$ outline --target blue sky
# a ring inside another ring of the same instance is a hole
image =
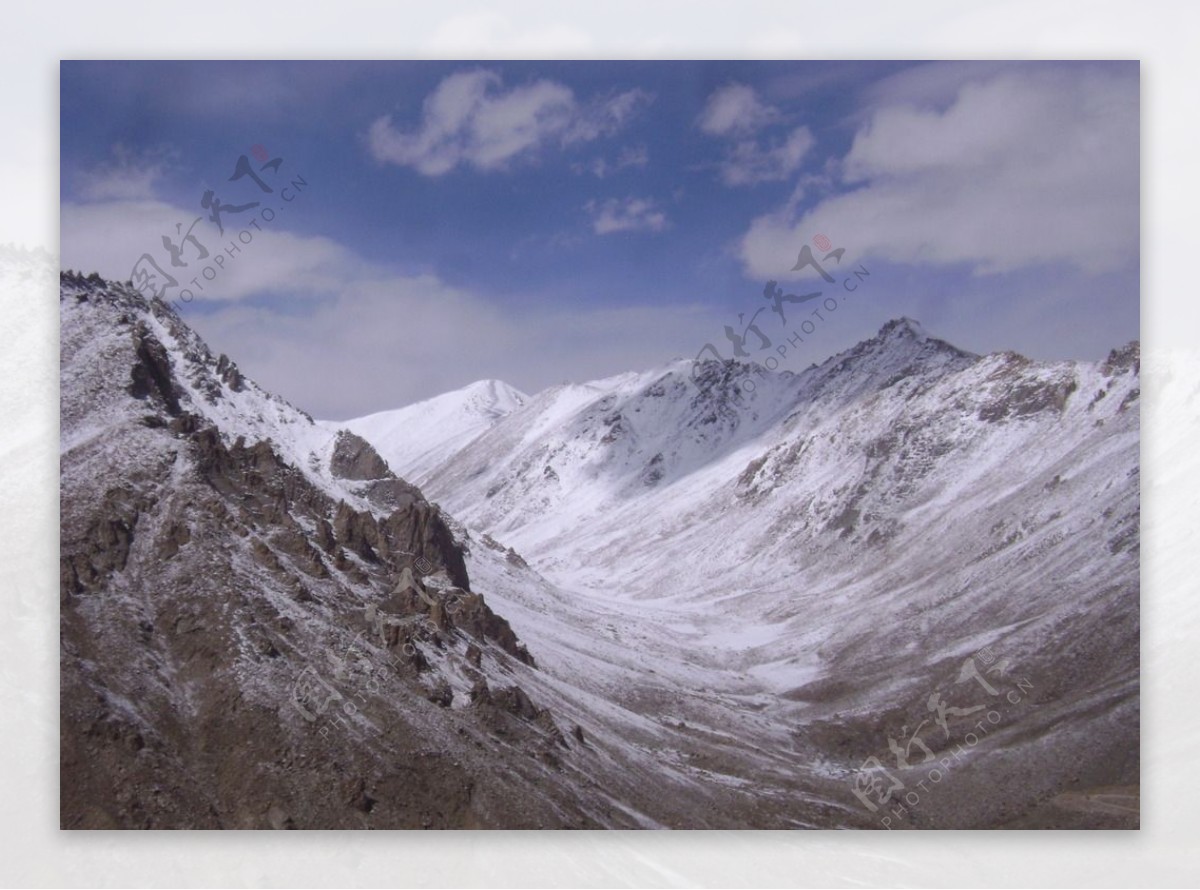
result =
[[[1012,348],[1037,358],[1094,358],[1138,335],[1138,65],[1134,63],[672,62],[64,62],[61,69],[62,264],[126,280],[143,252],[170,268],[160,239],[182,222],[214,256],[256,212],[226,213],[222,237],[200,203],[208,189],[230,204],[253,202],[277,211],[182,310],[185,318],[256,380],[314,414],[338,419],[397,406],[491,376],[530,391],[694,356],[707,341],[730,354],[723,327],[762,308],[759,325],[780,341],[811,311],[797,307],[785,326],[762,299],[765,281],[775,278],[788,292],[819,282],[812,269],[792,272],[799,249],[821,233],[845,251],[841,263],[870,268],[868,283],[780,366],[795,371],[871,334],[890,318],[906,314],[960,346],[982,352]],[[257,151],[283,162],[261,176],[278,188],[264,194],[247,178],[229,183],[237,158]],[[278,186],[302,179],[284,204]]]

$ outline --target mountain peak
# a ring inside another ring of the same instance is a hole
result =
[[[877,339],[885,339],[889,337],[904,338],[914,338],[920,342],[930,339],[929,334],[919,322],[906,316],[902,316],[887,322],[883,325],[877,335]]]
[[[928,333],[918,321],[902,315],[885,323],[874,337],[860,342],[854,346],[831,357],[812,371],[820,377],[830,374],[841,376],[849,375],[857,379],[859,384],[866,385],[873,381],[891,381],[900,376],[909,376],[920,368],[936,373],[943,373],[953,367],[960,367],[975,361],[978,357]]]
[[[530,399],[525,393],[498,379],[482,379],[463,387],[407,406],[341,422],[327,422],[327,426],[348,429],[373,443],[393,470],[410,481],[416,481],[439,462],[463,447],[509,414],[523,407]]]
[[[929,333],[918,320],[905,316],[889,320],[881,327],[875,337],[861,343],[849,350],[847,354],[858,354],[869,351],[873,352],[882,349],[889,352],[899,350],[903,353],[911,352],[929,357],[936,355],[942,355],[956,358],[973,360],[979,358],[976,354],[961,349],[948,342]]]
[[[528,401],[529,395],[499,379],[480,379],[456,391],[462,396],[472,401],[477,405],[482,404],[506,413],[522,406]]]

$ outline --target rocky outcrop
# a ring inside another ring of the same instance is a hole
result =
[[[393,478],[387,465],[371,445],[360,437],[348,431],[344,430],[338,433],[334,452],[331,461],[331,470],[336,477],[351,480],[371,480]]]
[[[220,354],[216,364],[215,371],[220,380],[234,392],[241,392],[244,388],[244,379],[235,363],[231,362],[226,355]]]
[[[438,507],[393,473],[366,442],[348,433],[309,454],[296,448],[322,434],[309,417],[255,387],[226,356],[215,357],[168,307],[96,277],[63,276],[61,778],[64,828],[349,828],[589,825],[603,817],[568,782],[545,784],[546,709],[525,696],[488,714],[471,708],[468,695],[455,691],[463,675],[506,689],[534,662],[509,626],[471,587],[461,546]],[[421,587],[398,593],[402,580],[415,577]]]
[[[153,504],[149,499],[118,488],[110,488],[95,506],[83,535],[65,540],[61,558],[61,592],[63,596],[98,591],[106,585],[113,573],[122,571],[126,566],[141,514]]]
[[[177,416],[181,411],[176,387],[173,380],[170,360],[163,345],[153,338],[144,324],[139,322],[135,327],[133,333],[136,349],[136,362],[130,371],[129,394],[138,399],[156,398],[171,416]]]

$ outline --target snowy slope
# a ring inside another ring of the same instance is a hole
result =
[[[733,722],[741,716],[698,692],[686,648],[629,652],[606,625],[581,623],[575,599],[489,539],[469,533],[392,473],[363,440],[313,423],[306,414],[255,386],[225,356],[215,356],[170,307],[98,277],[64,274],[61,281],[61,728],[62,825],[73,828],[788,827],[852,824],[856,817],[829,799],[837,793],[825,774],[782,774],[786,750],[748,754]],[[502,604],[533,629],[551,667],[543,670],[492,604]],[[620,628],[631,640],[635,623],[653,624],[660,610],[627,611]],[[405,581],[411,571],[425,589],[420,598]]]
[[[665,515],[654,506],[683,479],[689,501],[701,500],[783,436],[786,424],[805,426],[918,369],[930,378],[969,365],[975,358],[925,334],[915,323],[905,319],[887,325],[877,338],[800,374],[771,374],[754,364],[680,361],[661,369],[543,391],[425,477],[429,488],[458,517],[507,538],[525,554],[536,555],[543,544],[564,532],[578,542],[581,529],[635,503],[649,514]]]
[[[643,827],[664,824],[713,824],[688,796],[657,804],[621,778],[623,749],[568,740],[572,727],[517,684],[539,685],[533,658],[470,582],[448,520],[415,489],[394,477],[364,441],[316,425],[307,415],[245,380],[226,357],[213,355],[170,307],[95,276],[64,274],[61,281],[61,722],[62,825],[73,828]],[[591,789],[614,789],[620,805]]]
[[[799,374],[772,374],[751,365],[688,362],[539,393],[425,477],[425,489],[462,521],[514,549],[553,584],[563,616],[549,624],[499,594],[517,629],[563,660],[564,673],[609,676],[614,659],[587,652],[598,626],[627,641],[624,680],[614,678],[608,694],[619,697],[622,685],[662,682],[646,707],[651,714],[666,699],[710,698],[705,720],[734,732],[754,724],[758,744],[791,738],[783,749],[844,776],[902,726],[927,725],[929,690],[957,682],[964,658],[987,646],[1039,688],[1046,706],[988,740],[998,751],[963,787],[977,790],[1024,757],[1028,800],[1060,793],[1073,773],[1061,763],[1082,764],[1092,781],[1137,782],[1139,357],[1136,343],[1100,362],[1034,363],[1012,353],[977,357],[930,336],[916,323],[902,318],[884,326],[876,337]],[[928,812],[929,824],[987,824],[1002,820],[1006,804],[965,792],[949,812]]]
[[[322,422],[328,428],[348,429],[370,441],[396,474],[419,485],[429,471],[462,449],[508,414],[524,405],[529,399],[524,393],[499,380],[481,380],[461,389],[395,410],[384,411],[343,422]]]

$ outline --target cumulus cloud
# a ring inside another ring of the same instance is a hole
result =
[[[754,88],[739,84],[731,84],[713,91],[697,121],[700,130],[712,136],[733,141],[727,146],[725,159],[719,166],[721,181],[728,186],[748,186],[787,179],[796,172],[816,141],[808,127],[797,127],[782,137],[763,134],[763,130],[784,121],[779,109],[762,102]]]
[[[763,103],[753,88],[739,84],[730,84],[715,91],[710,95],[696,125],[707,134],[721,136],[751,133],[780,118],[778,110]]]
[[[498,73],[486,70],[457,72],[445,78],[425,100],[419,125],[412,129],[401,129],[388,114],[374,121],[367,132],[368,149],[378,161],[412,167],[426,176],[440,176],[463,164],[482,171],[503,170],[519,159],[533,157],[542,147],[591,141],[620,131],[653,97],[640,88],[581,104],[568,86],[546,79],[506,89]]]
[[[629,197],[622,199],[609,199],[601,202],[591,201],[584,208],[591,215],[593,229],[596,234],[603,235],[628,231],[640,231],[661,232],[667,227],[668,221],[664,212],[650,199]]]
[[[792,131],[783,141],[765,145],[753,140],[743,140],[734,145],[721,167],[721,178],[724,183],[731,186],[752,185],[760,183],[788,179],[798,170],[806,156],[815,144],[815,139],[808,127],[800,127]]]
[[[1059,262],[1091,274],[1123,268],[1137,257],[1139,237],[1139,103],[1137,67],[1037,66],[998,69],[957,82],[953,89],[926,74],[919,82],[923,96],[950,93],[941,105],[905,101],[895,86],[878,91],[885,99],[871,109],[841,164],[841,191],[802,211],[793,204],[754,220],[739,245],[746,273],[758,278],[785,276],[798,246],[821,231],[860,256],[868,254],[905,263],[966,264],[980,275]]]

